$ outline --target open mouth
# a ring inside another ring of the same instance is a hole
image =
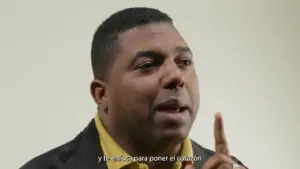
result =
[[[157,108],[157,111],[165,112],[172,113],[180,113],[185,111],[186,109],[187,111],[187,107],[175,107],[177,108],[173,107],[163,107],[161,108]]]
[[[186,106],[180,103],[180,101],[176,99],[170,99],[156,106],[156,110],[158,111],[170,113],[179,113],[183,112],[188,109],[188,106]]]

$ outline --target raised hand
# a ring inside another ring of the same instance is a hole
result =
[[[215,148],[215,154],[206,161],[202,168],[203,169],[245,169],[245,168],[236,164],[231,157],[230,154],[227,141],[225,134],[224,129],[223,119],[221,113],[216,113],[215,118],[214,128]],[[195,169],[194,166],[190,165],[185,167],[185,169]]]

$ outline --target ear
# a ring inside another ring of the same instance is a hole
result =
[[[95,102],[98,106],[101,106],[101,109],[106,110],[108,106],[107,93],[107,83],[101,80],[96,79],[91,82],[90,89],[91,94]]]

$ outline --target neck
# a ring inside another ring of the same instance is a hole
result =
[[[148,161],[143,163],[148,165],[150,169],[154,168],[157,169],[163,169],[172,168],[174,161],[172,161],[168,160],[163,162],[159,161],[155,161],[155,160],[150,162],[149,159],[155,157],[168,157],[167,159],[171,159],[169,157],[174,156],[179,156],[181,152],[182,148],[182,141],[174,140],[170,139],[162,141],[153,141],[149,142],[149,140],[145,140],[146,137],[141,137],[137,139],[131,139],[134,137],[132,137],[126,132],[116,132],[120,130],[113,127],[115,127],[115,126],[108,122],[107,116],[102,114],[100,119],[104,127],[114,140],[125,152],[134,157],[147,157]],[[122,134],[125,133],[127,134]]]
[[[181,154],[182,148],[182,143],[174,144],[176,143],[161,141],[163,142],[156,142],[149,145],[143,144],[134,144],[135,140],[130,142],[128,138],[123,142],[120,140],[118,143],[128,154],[134,157],[147,157],[148,160],[143,162],[144,163],[148,165],[149,169],[170,169],[174,166],[175,160],[170,160],[172,156],[178,156]],[[160,159],[153,159],[155,158],[162,158]]]
[[[153,154],[149,156],[148,155],[148,159],[157,157],[158,158],[163,158],[158,160],[156,159],[152,159],[152,162],[148,161],[144,163],[149,166],[150,169],[169,169],[173,168],[173,166],[175,162],[175,160],[169,160],[174,157],[171,156],[179,156],[181,153],[182,148],[182,144],[177,144],[179,145],[174,145],[174,147],[170,146],[170,148],[160,152],[160,153]],[[166,147],[166,146],[167,145],[163,146]],[[163,149],[162,146],[161,148]]]

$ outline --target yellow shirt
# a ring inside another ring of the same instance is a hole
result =
[[[108,133],[101,122],[101,121],[99,116],[97,112],[95,119],[96,126],[99,134],[99,138],[101,146],[103,150],[104,156],[108,158],[115,158],[115,159],[111,159],[106,161],[106,162],[108,169],[121,169],[121,168],[126,166],[126,168],[131,169],[148,169],[147,165],[140,162],[129,160],[128,159],[132,159],[132,157],[123,150],[114,140]],[[186,157],[193,157],[193,151],[191,142],[189,138],[187,137],[184,141],[181,156]],[[181,169],[182,166],[185,166],[186,162],[179,162],[179,161],[174,164],[173,169]],[[118,157],[124,157],[121,159],[127,159],[127,160],[116,159]],[[191,161],[187,163],[194,163]]]

